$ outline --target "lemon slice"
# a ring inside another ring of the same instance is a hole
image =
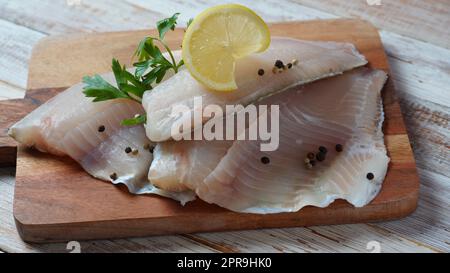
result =
[[[234,4],[226,4],[209,8],[204,11],[195,18],[188,28],[184,37],[182,48],[182,57],[187,68],[193,77],[198,81],[211,89],[221,91],[229,91],[237,89],[234,73],[236,60],[257,52],[261,52],[267,49],[270,44],[270,32],[265,22],[254,12],[245,6]]]

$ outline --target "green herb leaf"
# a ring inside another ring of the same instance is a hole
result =
[[[112,69],[114,73],[118,87],[122,92],[126,93],[131,98],[140,102],[144,92],[147,90],[151,89],[151,86],[146,85],[141,82],[140,78],[134,75],[127,71],[125,66],[121,66],[117,60],[113,59],[112,64]],[[131,97],[130,94],[135,95]]]
[[[160,67],[160,66],[165,68],[168,69],[172,68],[173,66],[170,62],[161,55],[161,58],[154,58],[133,64],[136,68],[135,72],[135,76],[139,78],[144,76],[148,70],[148,69],[153,68]]]
[[[123,98],[129,98],[129,96],[124,92],[113,86],[101,77],[98,75],[96,75],[91,77],[87,76],[83,78],[83,83],[87,84],[83,87],[83,93],[88,97],[93,97],[95,102],[103,101],[112,99]]]
[[[143,76],[143,80],[144,84],[151,85],[155,82],[157,78],[159,73],[161,73],[161,71],[162,67],[157,67],[153,69],[148,73]]]
[[[154,61],[153,59],[149,59],[149,60],[144,61],[133,64],[133,65],[136,69],[135,72],[135,76],[139,78],[141,78],[154,63]]]
[[[119,61],[114,58],[113,57],[112,64],[112,70],[115,76],[116,82],[118,87],[119,87],[127,82],[126,81],[123,77],[123,72],[126,68],[121,66],[119,62]]]
[[[126,82],[126,83],[120,86],[122,90],[126,92],[131,93],[137,97],[142,99],[144,92],[151,89],[151,86],[149,85],[144,84],[140,79],[126,70],[123,70],[123,77],[125,78]]]
[[[144,92],[151,89],[151,85],[147,85],[144,83],[137,77],[126,70],[126,67],[121,65],[118,60],[114,59],[112,61],[112,70],[115,76],[115,79],[118,87],[114,87],[98,75],[91,77],[86,77],[82,80],[86,85],[83,91],[87,97],[95,97],[94,102],[107,100],[121,98],[126,98],[135,100],[140,102]]]
[[[126,126],[132,126],[136,125],[143,124],[146,122],[146,115],[140,115],[138,116],[130,119],[126,119],[121,122],[121,125]]]
[[[157,22],[157,28],[159,33],[159,37],[162,41],[164,38],[166,33],[170,30],[174,30],[177,23],[178,15],[179,17],[180,13],[175,13],[172,17],[168,18],[166,18]]]
[[[157,76],[156,79],[156,83],[159,84],[161,82],[165,75],[167,71],[167,69],[161,69],[159,73],[155,76]]]
[[[163,41],[157,38],[147,37],[140,44],[140,45],[136,51],[135,55],[137,55],[141,61],[134,64],[135,68],[135,77],[138,78],[143,79],[143,85],[150,86],[154,83],[160,83],[166,74],[168,70],[173,69],[176,73],[182,64],[181,62],[176,64],[170,49]],[[160,43],[165,47],[169,54],[173,62],[171,62],[165,58],[158,46],[154,45],[154,41],[158,41]]]
[[[159,48],[155,46],[153,42],[154,38],[150,37],[146,37],[140,42],[136,51],[135,52],[134,56],[137,56],[139,61],[147,60],[151,58],[154,58],[154,56],[158,55],[158,51],[160,52]]]
[[[149,56],[146,49],[144,48],[148,45],[147,44],[149,38],[144,38],[138,45],[138,46],[133,56],[134,57],[138,57],[138,60],[141,61],[147,59],[148,59]]]

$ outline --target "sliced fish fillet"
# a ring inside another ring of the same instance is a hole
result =
[[[237,212],[266,213],[293,212],[309,205],[321,207],[326,207],[336,199],[344,199],[358,207],[368,204],[379,192],[387,170],[389,159],[386,154],[382,132],[383,114],[380,92],[386,80],[386,74],[381,71],[362,68],[343,75],[309,84],[302,88],[296,87],[288,91],[263,100],[261,104],[280,104],[280,146],[275,152],[260,152],[260,141],[225,141],[199,142],[187,141],[159,143],[156,148],[155,159],[152,164],[149,175],[153,183],[158,184],[163,188],[165,183],[172,185],[181,184],[185,187],[195,190],[199,198]],[[312,169],[305,168],[304,161],[308,152],[317,153],[319,146],[325,146],[328,150],[325,160],[316,164]],[[336,152],[335,144],[342,144],[343,152]],[[261,157],[269,157],[270,163],[265,165],[261,161]],[[170,168],[160,169],[155,166],[163,166],[170,163]],[[371,181],[366,177],[371,172],[374,177]]]
[[[272,94],[286,90],[291,87],[339,74],[343,72],[367,64],[366,60],[355,48],[352,44],[344,43],[304,41],[287,38],[273,38],[269,49],[262,53],[252,55],[237,62],[235,72],[238,89],[232,92],[217,92],[208,90],[191,76],[187,70],[182,71],[144,95],[143,100],[143,105],[147,115],[146,134],[152,141],[159,142],[171,139],[171,129],[174,123],[180,124],[182,119],[190,115],[173,115],[172,108],[177,105],[183,105],[188,107],[192,113],[199,109],[194,109],[194,97],[202,97],[204,105],[216,104],[223,107],[227,104],[240,104],[247,105]],[[295,59],[299,62],[295,65],[279,74],[272,71],[276,60],[282,60],[286,65]],[[266,72],[262,76],[258,75],[258,69],[262,69]],[[194,122],[194,126],[201,125]],[[206,118],[201,122],[206,122]]]
[[[226,153],[233,143],[233,141],[209,141],[204,140],[200,141],[181,141],[177,142],[173,141],[162,142],[157,144],[154,150],[154,159],[149,171],[148,178],[154,185],[162,189],[176,192],[190,190],[195,190],[200,183],[214,170],[220,160]]]
[[[120,124],[123,119],[130,118],[137,114],[144,114],[143,107],[138,103],[130,100],[120,99],[93,103],[91,98],[87,98],[82,92],[83,84],[79,83],[59,94],[32,112],[23,119],[10,128],[9,134],[19,142],[27,146],[34,147],[39,150],[57,155],[68,155],[78,162],[88,173],[95,177],[115,184],[120,183],[126,184],[130,192],[138,194],[153,193],[177,199],[183,203],[194,199],[195,195],[191,192],[179,193],[173,193],[157,189],[152,184],[148,182],[147,175],[153,156],[147,147],[153,145],[146,136],[143,125],[127,127]],[[115,84],[112,73],[103,75],[111,84]],[[127,147],[139,152],[136,154],[124,152]],[[100,133],[99,128],[104,126],[104,131]]]

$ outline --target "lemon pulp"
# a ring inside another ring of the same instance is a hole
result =
[[[248,8],[241,5],[233,4],[226,4],[207,9],[195,18],[187,30],[183,40],[182,51],[183,59],[188,70],[195,79],[209,88],[218,91],[228,91],[237,89],[234,74],[236,60],[257,52],[261,52],[267,49],[270,44],[270,33],[266,24],[258,15]]]

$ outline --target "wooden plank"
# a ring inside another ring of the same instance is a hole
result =
[[[30,246],[26,244],[22,241],[17,233],[14,222],[12,212],[13,205],[14,183],[14,169],[10,168],[8,169],[0,168],[0,190],[2,193],[2,198],[0,198],[0,248],[6,252],[16,252],[15,250],[20,249],[21,252],[39,251],[34,249]]]
[[[4,19],[40,32],[48,34],[61,34],[85,32],[93,32],[116,31],[136,29],[143,29],[154,28],[156,21],[163,17],[160,13],[153,11],[140,8],[123,1],[100,0],[92,1],[87,1],[81,0],[79,5],[69,5],[67,0],[17,1],[0,0],[0,13]]]
[[[262,230],[256,234],[250,231],[202,234],[195,236],[197,237],[237,252],[251,253],[258,252],[348,252],[369,252],[373,249],[367,247],[369,242],[378,242],[381,248],[380,251],[384,253],[397,252],[436,252],[437,250],[427,246],[420,245],[399,236],[394,233],[381,229],[363,224],[355,224],[351,225],[344,225],[302,228],[279,229],[271,230]]]
[[[393,32],[404,35],[423,41],[429,42],[446,48],[450,48],[450,30],[448,26],[450,25],[450,2],[446,0],[429,0],[425,1],[421,0],[406,0],[402,1],[394,0],[354,0],[350,1],[330,0],[319,1],[311,0],[295,0],[301,4],[327,12],[332,12],[337,15],[345,17],[362,18],[371,22],[378,27]],[[368,4],[380,2],[380,5]]]
[[[22,27],[0,19],[0,89],[6,88],[0,92],[0,97],[19,98],[24,96],[27,81],[28,67],[28,61],[31,55],[32,48],[44,35],[35,31]]]
[[[21,88],[10,84],[6,82],[0,81],[0,100],[14,99],[19,98],[23,98],[25,94],[25,88]]]
[[[380,32],[389,60],[399,98],[414,101],[420,103],[424,100],[450,108],[450,102],[448,88],[450,85],[450,50],[385,31]]]
[[[94,34],[77,34],[52,37],[45,39],[34,48],[33,57],[30,61],[29,68],[30,72],[28,80],[28,89],[36,89],[54,87],[66,87],[74,84],[80,82],[83,76],[98,73],[107,72],[111,72],[111,58],[116,58],[123,63],[129,66],[131,61],[131,57],[137,45],[141,39],[154,31],[138,31],[133,35],[129,35],[129,32],[104,33]],[[67,50],[60,46],[63,42],[71,46],[71,53],[67,55]],[[176,47],[174,39],[169,42],[171,46]],[[50,56],[48,49],[54,50]],[[65,62],[60,62],[61,58],[64,58]],[[176,33],[181,34],[182,30]],[[68,63],[72,64],[70,66],[66,65]],[[52,86],[48,86],[49,81]]]
[[[426,245],[443,252],[450,253],[450,207],[449,203],[450,197],[450,180],[447,176],[441,175],[432,171],[419,168],[421,184],[420,197],[418,208],[410,217],[396,221],[376,224],[378,226],[388,230],[393,233],[405,237],[419,245]]]
[[[416,207],[417,191],[417,182],[414,163],[409,145],[397,145],[408,141],[398,105],[395,100],[392,84],[388,84],[384,91],[384,103],[387,117],[385,129],[387,148],[392,155],[392,163],[381,194],[368,206],[356,209],[343,202],[337,202],[327,209],[305,208],[301,212],[273,215],[246,215],[229,212],[214,206],[207,205],[199,201],[182,207],[169,200],[157,197],[137,197],[129,195],[107,183],[99,183],[84,172],[71,160],[23,150],[19,152],[16,189],[15,215],[19,230],[25,239],[35,241],[64,240],[69,233],[74,238],[88,239],[102,237],[133,236],[179,232],[191,232],[251,228],[355,222],[397,218],[410,213]],[[107,63],[113,55],[122,58],[130,56],[139,38],[143,36],[143,32],[124,32],[104,34],[67,36],[44,41],[35,49],[30,68],[30,86],[48,85],[47,87],[72,84],[75,79],[70,73],[84,75],[86,67],[93,69],[107,69]],[[273,25],[270,30],[275,34],[307,39],[343,41],[353,42],[368,59],[371,66],[388,70],[387,60],[375,29],[367,24],[348,20],[338,21],[318,21]],[[169,36],[169,43],[173,46],[178,46],[183,32],[179,30]],[[193,215],[208,220],[206,225],[200,225]],[[102,202],[97,198],[98,194],[108,196],[108,202]],[[64,53],[64,66],[71,68],[65,72],[60,65]],[[34,103],[41,100],[27,96]],[[64,172],[64,179],[57,179]],[[63,185],[64,180],[71,182]],[[45,178],[46,184],[40,183]],[[64,196],[71,196],[70,201]],[[41,101],[47,98],[42,95]],[[57,206],[61,201],[66,203]],[[53,210],[57,207],[65,209]]]
[[[450,231],[448,228],[450,225],[450,207],[449,203],[450,197],[449,179],[450,169],[450,129],[448,125],[450,118],[448,113],[450,113],[449,108],[430,102],[410,96],[402,101],[404,112],[405,121],[413,147],[420,177],[421,185],[419,204],[418,208],[412,216],[402,220],[378,225],[398,234],[429,245],[446,252],[450,252]]]
[[[196,0],[187,2],[185,1],[174,1],[154,0],[150,1],[144,0],[125,0],[128,2],[136,6],[138,6],[148,10],[156,11],[167,16],[174,14],[172,13],[180,12],[180,22],[185,23],[191,18],[193,18],[198,14],[208,7],[223,4],[229,2],[242,4],[249,7],[260,15],[266,22],[282,22],[298,20],[331,19],[336,19],[337,16],[301,5],[292,1],[287,1],[267,0],[263,1],[241,0],[234,1],[212,0],[206,1]]]
[[[433,103],[423,101],[419,103],[415,100],[406,99],[402,101],[404,110],[405,121],[409,128],[411,128],[410,133],[411,142],[414,148],[418,166],[425,169],[449,178],[450,174],[450,128],[449,124],[450,120],[450,109]]]

